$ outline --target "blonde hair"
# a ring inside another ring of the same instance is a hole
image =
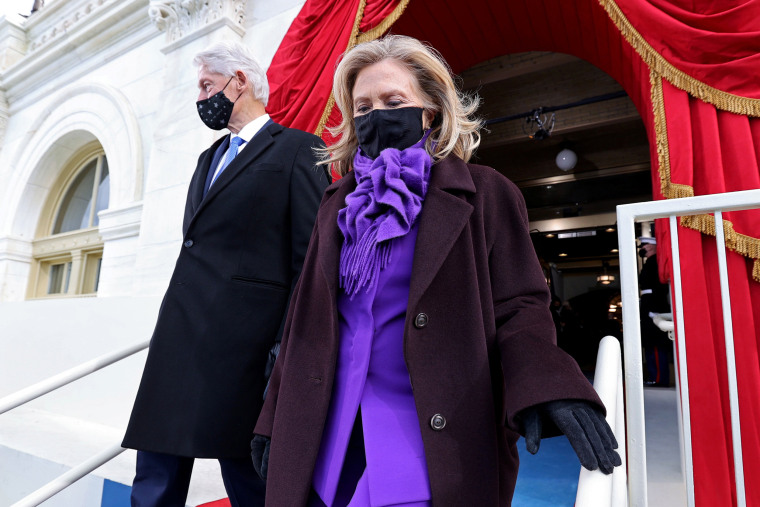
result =
[[[431,134],[426,143],[426,149],[437,162],[452,153],[467,162],[480,143],[481,120],[472,117],[480,102],[479,96],[463,94],[455,86],[450,69],[441,55],[433,48],[411,37],[392,35],[380,39],[360,44],[346,52],[337,66],[333,83],[333,95],[342,115],[341,124],[327,130],[339,140],[322,151],[322,164],[331,163],[334,171],[342,176],[350,171],[358,145],[354,124],[353,100],[352,93],[358,74],[362,69],[386,59],[390,59],[401,64],[413,75],[425,110],[435,113]]]

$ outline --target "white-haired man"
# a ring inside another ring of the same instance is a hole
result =
[[[236,43],[218,43],[197,55],[199,96],[196,106],[201,119],[210,129],[231,131],[201,154],[188,190],[179,256],[157,320],[145,368],[123,445],[138,450],[136,472],[132,493],[132,506],[185,506],[194,458],[218,458],[225,486],[233,506],[264,506],[264,485],[252,467],[249,446],[267,382],[265,371],[270,349],[279,340],[290,295],[300,272],[321,196],[330,179],[323,166],[317,167],[314,149],[323,145],[319,137],[275,124],[264,111],[269,96],[266,75],[243,45]]]

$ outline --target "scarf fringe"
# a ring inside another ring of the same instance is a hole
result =
[[[388,265],[391,257],[391,240],[378,243],[377,238],[379,228],[377,223],[374,223],[351,249],[350,245],[345,245],[341,252],[340,261],[340,283],[351,300],[363,286],[368,289],[376,282],[380,271]]]

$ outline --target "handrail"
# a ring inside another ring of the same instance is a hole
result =
[[[600,341],[594,378],[594,387],[607,410],[606,419],[616,437],[619,445],[617,450],[621,457],[622,465],[616,468],[612,474],[606,476],[600,470],[590,471],[581,467],[575,505],[577,507],[618,507],[625,506],[627,502],[626,476],[625,435],[625,422],[621,354],[619,341],[614,336],[606,336]]]
[[[150,345],[150,339],[115,352],[109,353],[76,366],[18,391],[0,399],[0,415],[6,412],[66,385],[87,375],[145,349]]]
[[[90,473],[126,450],[119,445],[113,445],[100,453],[92,457],[83,463],[65,473],[12,505],[11,507],[33,507],[40,504]]]
[[[757,208],[760,204],[760,189],[675,199],[637,203],[617,206],[619,251],[623,312],[627,433],[628,453],[628,480],[629,500],[631,507],[647,507],[646,444],[644,419],[643,386],[641,352],[641,334],[638,303],[639,295],[638,290],[635,223],[661,218],[669,218],[673,271],[674,302],[675,308],[678,349],[678,370],[677,387],[679,392],[681,423],[679,428],[683,433],[683,456],[685,467],[687,506],[694,506],[694,493],[688,382],[686,341],[684,337],[683,306],[681,295],[681,275],[677,217]],[[740,457],[735,454],[736,488],[744,490],[743,479],[736,469],[741,466]],[[732,431],[736,431],[734,421],[738,422],[738,408],[731,400]],[[725,254],[725,244],[721,234],[716,236],[716,243],[720,256]],[[735,370],[735,364],[731,356],[732,349],[727,348],[727,365],[729,370]],[[738,505],[743,506],[744,496],[743,492],[737,494]],[[720,213],[716,213],[716,229],[722,230],[719,221]],[[730,399],[737,394],[732,387],[729,391]],[[729,382],[733,374],[729,373]]]

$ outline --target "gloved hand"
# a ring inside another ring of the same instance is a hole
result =
[[[543,421],[552,422],[568,438],[582,465],[589,470],[599,469],[605,474],[611,474],[615,466],[621,465],[621,458],[615,450],[618,444],[600,409],[586,401],[565,399],[544,403],[523,410],[518,417],[522,421],[527,450],[532,454],[536,454],[539,448]]]
[[[251,442],[251,454],[253,465],[255,470],[262,480],[266,480],[267,476],[269,455],[271,438],[260,435],[255,435]]]

